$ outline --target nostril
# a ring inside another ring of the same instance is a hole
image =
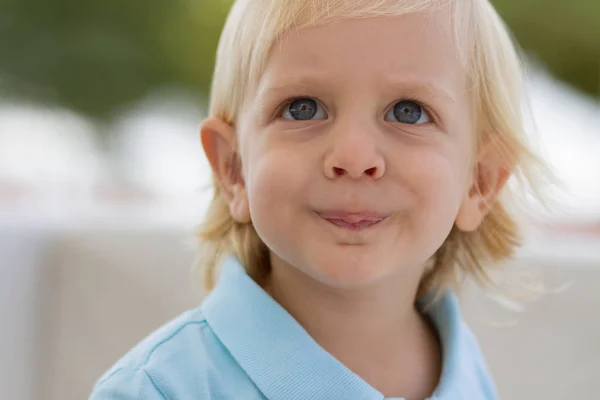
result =
[[[337,167],[333,167],[334,174],[337,176],[340,176],[344,174],[344,169]]]
[[[365,169],[365,173],[369,176],[374,176],[376,174],[377,170],[377,168],[375,167],[371,167],[373,168],[370,168],[366,170]]]

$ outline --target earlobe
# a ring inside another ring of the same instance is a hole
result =
[[[473,231],[478,228],[482,221],[485,215],[481,211],[478,200],[472,197],[466,196],[461,205],[458,212],[456,217],[455,224],[458,229],[462,231],[469,232]]]
[[[208,118],[202,123],[200,131],[201,141],[204,151],[218,183],[222,193],[228,203],[231,215],[237,221],[241,223],[246,223],[250,222],[250,218],[247,193],[243,177],[241,161],[237,151],[236,134],[234,127],[219,119],[215,118]]]
[[[233,195],[229,203],[229,209],[230,213],[235,220],[240,223],[245,224],[250,223],[251,219],[247,193],[244,185],[239,183],[235,183],[233,187]]]
[[[492,206],[506,183],[510,175],[510,170],[503,161],[499,155],[491,151],[486,151],[481,161],[477,164],[473,173],[471,185],[459,209],[455,223],[458,229],[465,231],[472,231],[478,228],[487,214],[491,211]]]

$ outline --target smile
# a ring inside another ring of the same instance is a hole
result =
[[[387,215],[369,212],[318,212],[320,217],[330,223],[338,227],[352,231],[361,231],[372,227],[378,224],[387,218]]]

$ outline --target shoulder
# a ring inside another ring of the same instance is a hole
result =
[[[476,337],[462,317],[459,301],[453,293],[447,292],[430,308],[429,313],[438,331],[442,344],[444,361],[441,380],[437,392],[438,396],[433,398],[446,399],[468,399],[497,400],[497,396],[495,386]]]
[[[200,309],[196,309],[185,313],[157,330],[133,348],[98,380],[90,396],[90,400],[119,399],[126,400],[141,399],[148,400],[177,398],[182,399],[192,398],[197,399],[211,398],[211,391],[219,385],[219,379],[213,371],[218,364],[228,363],[228,354],[210,329]]]
[[[464,321],[460,324],[461,356],[463,361],[461,374],[464,381],[464,387],[468,388],[470,393],[477,394],[478,398],[489,400],[497,400],[497,395],[496,388],[487,364],[476,337],[468,325]]]

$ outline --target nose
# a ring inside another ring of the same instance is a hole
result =
[[[354,179],[368,178],[371,179],[380,179],[385,173],[385,161],[383,156],[377,145],[374,132],[374,128],[357,127],[351,128],[346,127],[346,129],[341,129],[331,132],[332,142],[330,149],[325,158],[324,172],[327,178],[332,179],[336,179],[345,176]]]

